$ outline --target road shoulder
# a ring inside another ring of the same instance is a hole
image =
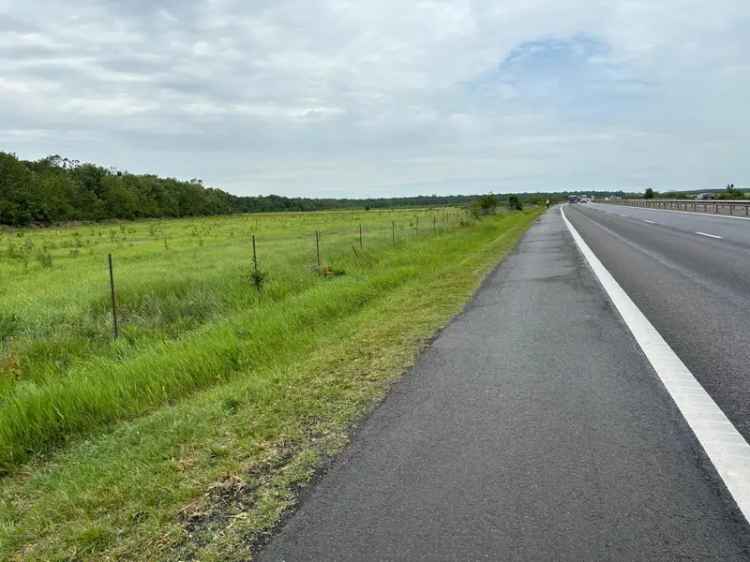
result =
[[[437,560],[482,559],[633,560],[656,559],[747,560],[748,531],[683,419],[583,261],[556,210],[548,214],[528,232],[516,251],[491,275],[468,308],[445,329],[364,426],[351,445],[259,558],[263,560]]]

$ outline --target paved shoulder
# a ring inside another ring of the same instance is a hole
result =
[[[529,232],[516,251],[492,274],[465,313],[451,323],[365,425],[346,454],[339,460],[259,558],[266,561],[345,560],[748,560],[748,531],[673,404],[581,259],[557,212],[547,214]]]

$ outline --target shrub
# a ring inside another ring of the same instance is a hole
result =
[[[516,210],[520,211],[524,209],[520,199],[517,195],[510,195],[508,199],[508,207],[512,210]]]
[[[257,290],[259,292],[261,291],[264,283],[265,283],[267,275],[266,273],[258,269],[254,269],[251,275],[251,283]]]

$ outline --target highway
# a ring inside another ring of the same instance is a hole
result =
[[[357,432],[348,450],[330,466],[257,558],[264,562],[315,560],[377,561],[540,560],[582,561],[665,560],[750,560],[750,528],[678,407],[591,270],[557,208],[549,211],[530,230],[515,251],[490,275],[467,308],[446,327]],[[750,224],[703,223],[705,217],[665,217],[650,211],[583,205],[566,208],[566,215],[674,344],[747,432],[747,383],[743,380],[748,350],[747,296],[747,250],[742,233]],[[722,239],[694,234],[701,229]]]
[[[568,218],[605,266],[678,355],[746,439],[750,441],[750,220],[716,216],[626,207],[608,204],[569,205],[565,208]]]

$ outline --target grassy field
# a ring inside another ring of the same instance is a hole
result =
[[[0,250],[0,559],[19,560],[187,559],[212,560],[246,559],[286,509],[294,505],[298,487],[347,442],[347,429],[383,395],[388,385],[408,367],[423,342],[461,307],[486,272],[518,239],[540,211],[501,214],[476,221],[456,209],[376,211],[267,215],[87,226],[2,233]],[[106,254],[113,253],[122,337],[113,342]],[[260,292],[251,284],[251,233],[257,237],[259,268],[267,276]],[[318,269],[314,231],[320,231],[322,267]]]

